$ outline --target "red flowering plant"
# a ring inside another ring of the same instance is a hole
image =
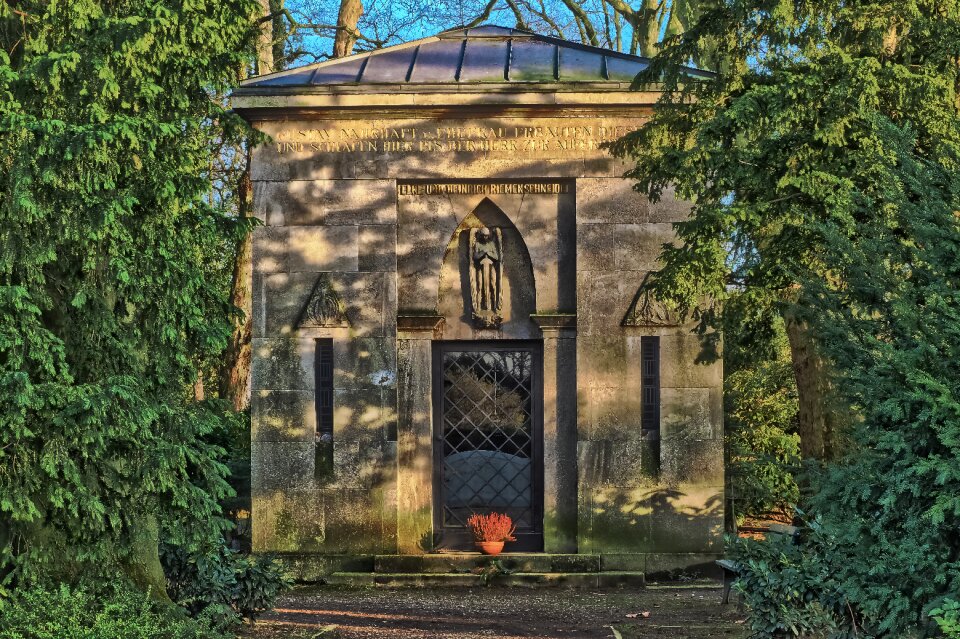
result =
[[[473,513],[466,522],[471,529],[477,542],[484,542],[515,541],[514,533],[516,527],[508,515],[493,512],[487,515]]]

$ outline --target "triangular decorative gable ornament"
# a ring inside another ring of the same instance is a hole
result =
[[[333,286],[327,273],[321,273],[318,277],[296,324],[296,328],[321,327],[345,327],[349,325],[344,302]]]
[[[662,326],[677,326],[681,324],[678,314],[655,296],[651,289],[654,281],[654,273],[647,275],[638,290],[622,322],[623,326],[639,327]]]

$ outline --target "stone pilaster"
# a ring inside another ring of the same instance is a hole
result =
[[[440,329],[443,319],[437,316],[401,316],[397,317],[398,416],[397,431],[398,452],[397,499],[398,510],[397,527],[398,551],[402,554],[414,554],[427,552],[433,548],[433,485],[432,356],[432,341]]]
[[[537,314],[530,317],[540,327],[543,337],[543,450],[544,472],[544,552],[577,553],[577,489],[578,481],[577,458],[577,394],[571,391],[577,387],[576,349],[576,315],[568,314],[547,315]]]

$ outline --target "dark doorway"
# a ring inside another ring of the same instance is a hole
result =
[[[515,542],[507,544],[506,551],[537,552],[543,549],[542,388],[542,345],[536,342],[498,341],[494,342],[434,342],[433,358],[435,430],[434,449],[434,515],[435,547],[439,550],[474,550],[473,539],[465,523],[472,513],[507,513],[517,526]]]

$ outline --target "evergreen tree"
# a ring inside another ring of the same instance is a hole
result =
[[[648,125],[616,146],[617,152],[636,158],[639,189],[656,196],[666,184],[674,183],[680,196],[694,200],[693,216],[677,228],[683,244],[667,249],[658,293],[689,309],[707,296],[715,303],[702,317],[711,322],[733,286],[760,314],[774,308],[814,341],[816,355],[825,357],[830,390],[852,409],[849,446],[835,446],[839,459],[813,480],[809,515],[815,531],[798,564],[784,548],[751,565],[753,574],[767,572],[752,582],[753,626],[758,636],[793,636],[801,619],[806,631],[835,632],[837,636],[889,636],[933,632],[923,615],[960,589],[960,377],[957,348],[960,343],[960,232],[956,211],[960,209],[960,117],[957,98],[960,44],[960,2],[911,0],[902,3],[762,0],[721,0],[684,36],[670,42],[644,80],[662,78],[666,90],[661,107]],[[717,51],[717,75],[702,82],[682,77],[678,67],[706,50]],[[773,583],[791,585],[776,592]]]
[[[228,489],[215,438],[230,423],[228,408],[214,400],[195,401],[193,390],[200,364],[222,352],[230,332],[231,310],[222,283],[210,275],[210,262],[221,260],[247,228],[209,199],[212,157],[218,144],[242,141],[248,130],[213,97],[225,93],[248,63],[254,48],[256,3],[249,0],[75,0],[55,1],[0,2],[0,567],[4,585],[47,571],[83,570],[121,565],[142,584],[164,592],[156,549],[159,532],[188,545],[220,531],[217,501]]]

